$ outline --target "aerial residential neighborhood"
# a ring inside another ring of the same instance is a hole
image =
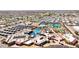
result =
[[[63,10],[65,11],[61,10],[58,10],[54,11],[56,10],[52,11],[54,10],[48,11],[50,10],[45,11],[47,10],[43,10],[39,11],[36,10],[32,11],[0,11],[0,47],[3,48],[79,48],[79,11],[71,10],[73,11]]]

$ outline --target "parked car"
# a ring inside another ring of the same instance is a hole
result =
[[[23,45],[25,45],[29,46],[33,44],[33,40],[31,39],[29,40],[28,40],[24,42],[23,41]]]
[[[22,39],[16,39],[15,44],[17,45],[21,45],[19,46],[23,45],[24,40],[25,41],[22,37]]]
[[[45,43],[49,42],[48,38],[47,38],[43,36],[37,36],[34,40],[34,44],[39,46],[43,46]]]

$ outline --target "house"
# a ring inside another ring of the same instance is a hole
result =
[[[70,44],[74,45],[79,42],[77,40],[72,34],[64,34],[63,37],[65,40],[65,42]]]
[[[36,28],[32,31],[36,34],[38,34],[42,31],[41,30],[40,28]]]
[[[54,28],[61,28],[61,24],[58,22],[53,22],[52,24],[52,22],[48,24],[49,27]]]
[[[31,34],[32,37],[35,37],[36,35],[41,33],[41,29],[39,28],[35,28]]]
[[[25,32],[24,34],[27,34],[31,36],[29,37],[35,37],[36,35],[41,33],[41,29],[39,28],[35,28],[34,30],[29,32]]]
[[[52,27],[55,28],[61,28],[61,24],[57,22],[56,23],[52,23]]]
[[[45,27],[46,26],[46,22],[45,21],[41,21],[43,22],[40,22],[39,27]]]

